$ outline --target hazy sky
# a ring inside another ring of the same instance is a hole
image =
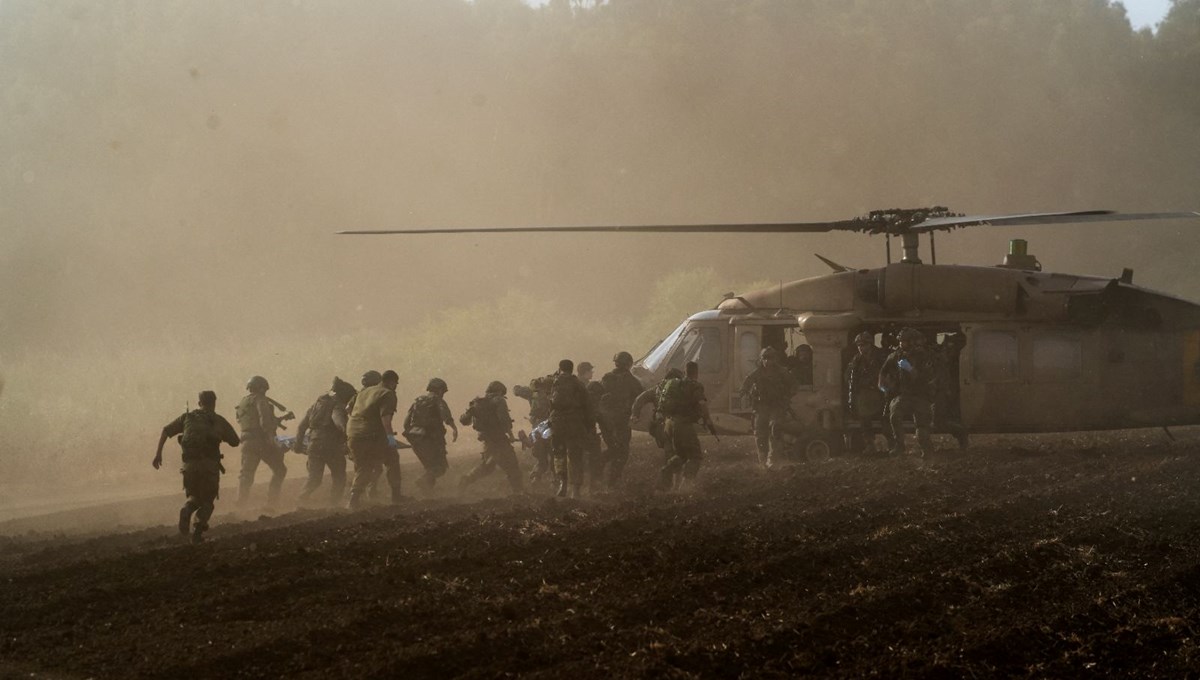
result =
[[[1163,19],[1170,7],[1170,0],[1122,0],[1128,14],[1131,24],[1136,28],[1149,27],[1153,28]]]

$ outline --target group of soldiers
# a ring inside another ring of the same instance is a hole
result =
[[[182,474],[187,501],[179,513],[179,531],[200,542],[212,515],[222,472],[220,444],[242,447],[237,505],[246,505],[260,463],[272,471],[267,493],[267,508],[276,506],[287,471],[283,456],[288,449],[306,454],[308,477],[299,498],[306,503],[322,484],[327,469],[331,480],[329,505],[340,506],[347,484],[347,459],[355,462],[348,503],[351,510],[361,507],[385,481],[394,504],[402,500],[399,449],[411,448],[424,469],[415,486],[428,493],[448,471],[446,436],[458,440],[458,424],[474,428],[483,446],[480,462],[458,481],[461,490],[501,468],[514,494],[523,492],[524,480],[514,447],[513,421],[506,401],[507,386],[496,380],[455,420],[445,400],[449,385],[440,378],[430,378],[425,392],[411,403],[399,432],[392,423],[398,410],[398,373],[367,371],[361,378],[361,390],[336,376],[329,391],[319,396],[300,420],[295,437],[281,437],[278,430],[293,414],[266,394],[271,385],[264,377],[254,376],[246,384],[247,393],[236,406],[237,430],[216,411],[216,393],[201,391],[197,408],[180,416],[163,428],[152,466],[160,468],[165,440],[177,436],[182,447]],[[530,402],[534,437],[528,439],[536,464],[530,476],[534,482],[553,473],[556,496],[580,496],[586,480],[590,492],[619,487],[629,455],[636,401],[651,393],[665,438],[664,480],[696,473],[701,453],[694,429],[697,420],[712,426],[694,364],[688,365],[689,376],[670,377],[648,391],[631,372],[633,358],[627,351],[614,355],[614,368],[595,382],[593,365],[562,359],[556,372],[513,390]]]
[[[864,454],[875,453],[875,420],[882,418],[884,425],[882,433],[887,441],[889,455],[906,454],[905,435],[906,422],[913,421],[917,443],[915,455],[922,457],[933,450],[932,432],[935,428],[953,434],[962,448],[968,445],[968,434],[958,418],[959,357],[964,344],[960,333],[946,333],[941,344],[931,343],[925,334],[913,328],[903,328],[895,336],[897,346],[889,353],[876,347],[871,333],[860,333],[855,339],[856,353],[847,366],[846,376],[848,411],[861,428]]]
[[[965,449],[968,435],[957,417],[959,355],[964,344],[959,333],[946,333],[943,342],[932,346],[924,334],[913,328],[903,328],[899,332],[885,336],[884,343],[890,350],[877,347],[873,333],[861,332],[854,339],[856,353],[846,363],[844,384],[846,388],[846,412],[850,421],[857,424],[862,440],[862,454],[875,455],[876,422],[881,421],[889,455],[905,454],[905,430],[907,422],[914,422],[917,444],[914,453],[922,457],[933,448],[931,432],[935,428],[951,433]],[[808,345],[798,345],[791,357],[775,346],[761,350],[758,364],[743,382],[741,393],[754,410],[754,430],[760,465],[770,468],[776,464],[783,448],[783,434],[801,428],[790,409],[792,397],[800,386],[813,383],[812,350]]]

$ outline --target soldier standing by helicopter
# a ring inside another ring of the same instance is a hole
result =
[[[966,429],[962,424],[959,409],[959,369],[960,357],[964,344],[962,333],[947,333],[935,353],[935,359],[937,370],[937,387],[933,407],[932,421],[935,429],[952,434],[956,439],[961,449],[966,449],[970,443]]]
[[[242,508],[247,502],[259,463],[265,463],[273,473],[268,487],[267,508],[275,508],[287,471],[284,461],[284,450],[276,443],[276,435],[284,420],[293,419],[294,415],[288,410],[283,416],[275,416],[275,408],[286,409],[265,394],[271,388],[266,378],[256,375],[249,379],[246,386],[248,393],[236,406],[236,418],[241,431],[242,451],[237,505]]]
[[[635,402],[645,387],[631,372],[633,358],[629,352],[622,351],[613,356],[614,368],[602,377],[603,395],[596,407],[605,425],[602,429],[602,434],[607,433],[605,437],[608,450],[606,461],[608,468],[607,482],[609,489],[615,488],[620,482],[629,457],[632,432],[628,417]]]
[[[795,388],[793,377],[782,364],[778,349],[767,347],[761,350],[759,366],[747,376],[741,388],[742,397],[749,399],[754,410],[754,429],[760,465],[769,469],[773,467],[782,448],[782,443],[776,428],[786,417]]]
[[[899,348],[888,356],[880,370],[878,381],[879,387],[889,396],[888,413],[894,439],[891,454],[902,456],[905,452],[905,420],[913,418],[918,442],[917,455],[922,457],[933,451],[931,434],[932,404],[936,391],[937,374],[934,358],[924,345],[924,336],[915,328],[903,328],[898,335]]]
[[[847,408],[852,420],[859,424],[863,442],[863,455],[874,455],[877,451],[875,445],[875,421],[884,417],[884,396],[879,387],[879,374],[885,357],[883,351],[874,346],[874,338],[870,332],[862,332],[855,337],[856,355],[848,362],[845,379],[847,390]],[[894,448],[890,424],[885,423],[884,432],[888,442],[888,449]]]
[[[335,376],[330,391],[318,397],[297,426],[296,439],[293,450],[307,455],[306,467],[308,474],[308,479],[299,497],[302,502],[307,500],[323,481],[324,471],[327,466],[331,477],[330,505],[335,506],[340,504],[344,493],[346,481],[346,405],[357,392],[352,385]]]

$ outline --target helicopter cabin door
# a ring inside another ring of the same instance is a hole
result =
[[[745,379],[756,368],[762,346],[762,326],[757,324],[734,324],[733,329],[733,360],[731,370],[729,412],[736,415],[751,415],[753,411],[750,401],[740,395],[740,389]]]

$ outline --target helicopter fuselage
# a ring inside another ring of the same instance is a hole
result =
[[[657,382],[669,368],[697,361],[717,428],[727,434],[750,434],[752,409],[739,392],[743,380],[756,365],[760,350],[770,345],[789,352],[802,343],[813,348],[812,385],[801,385],[791,401],[792,412],[817,445],[837,449],[849,426],[843,377],[857,333],[870,332],[885,349],[901,327],[913,327],[923,332],[930,343],[955,332],[966,340],[957,362],[954,414],[971,433],[1056,432],[1200,424],[1200,305],[1133,285],[1130,272],[1117,279],[1051,273],[1017,268],[895,263],[880,268],[847,271],[805,279],[725,299],[714,309],[692,315],[634,367],[645,383]]]

